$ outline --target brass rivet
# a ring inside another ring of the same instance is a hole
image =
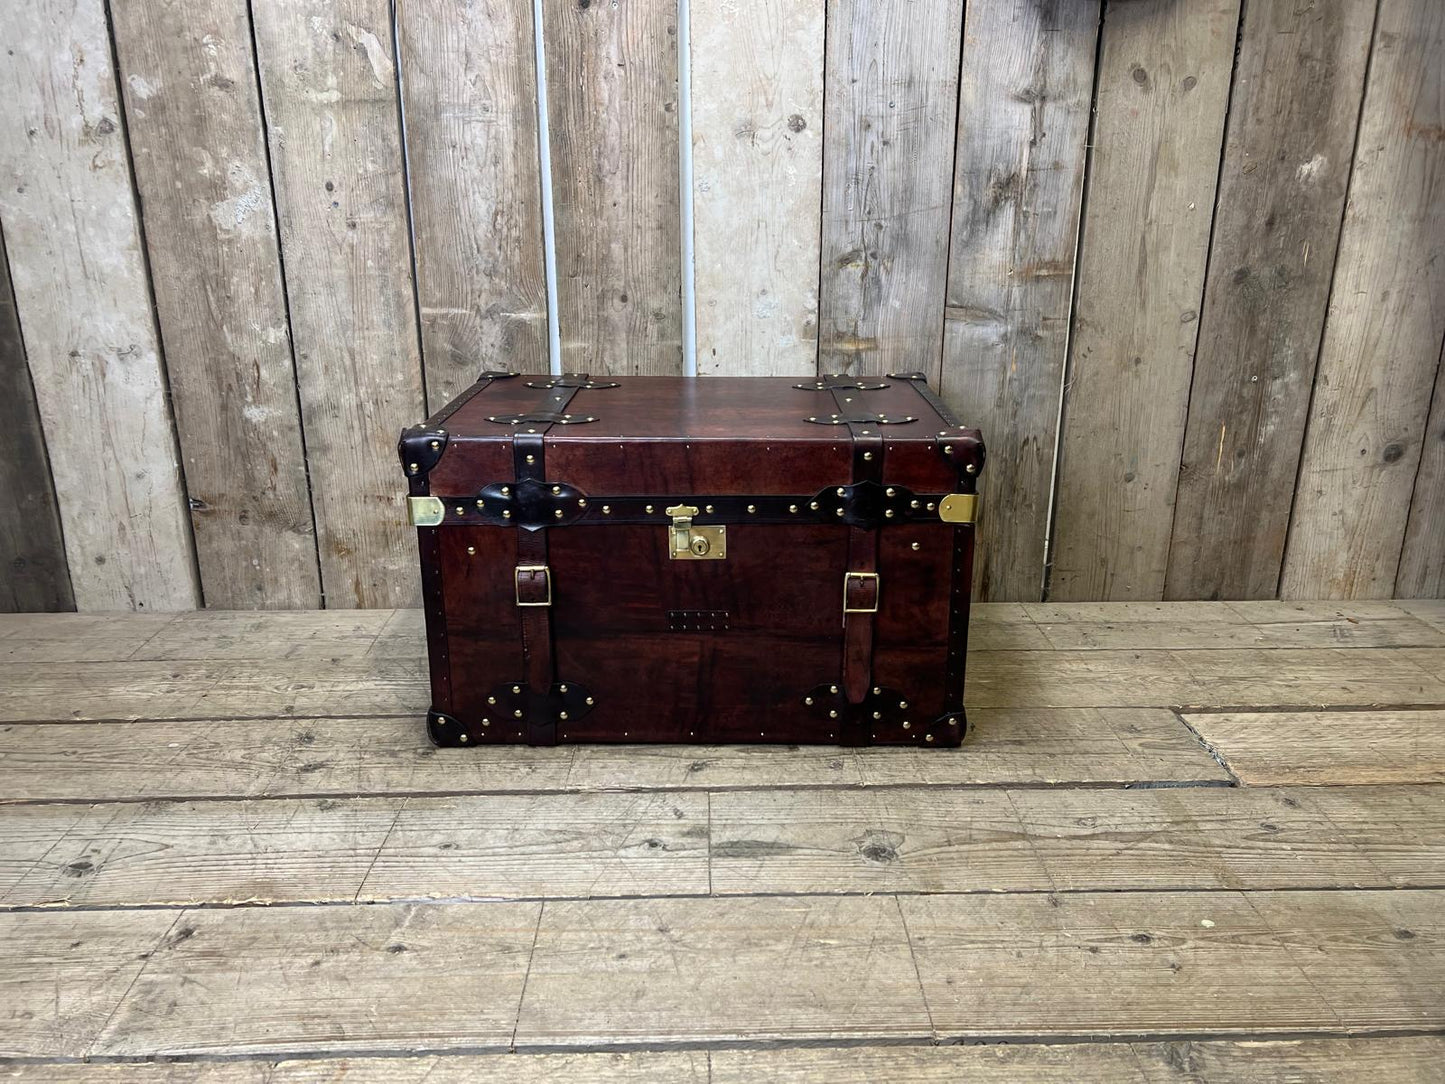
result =
[[[468,742],[468,736],[464,733],[459,736],[459,741],[464,744]]]
[[[911,729],[911,723],[905,720],[902,724],[903,729],[908,730],[906,729]]]
[[[503,510],[502,514],[503,518],[511,518],[511,514],[512,514],[510,510]]]
[[[705,512],[710,513],[714,513],[714,506],[710,504],[705,506]]]
[[[845,516],[845,511],[842,507],[835,510],[836,516],[841,517]]]
[[[835,490],[836,495],[840,497],[845,496],[845,489],[842,487],[840,487]]]
[[[905,709],[909,706],[906,700],[899,702],[899,709]]]
[[[885,518],[894,518],[895,514],[894,510],[888,508],[885,512]]]
[[[925,740],[928,742],[934,741],[934,735],[930,733],[925,736]]]
[[[865,452],[863,455],[863,459],[866,461],[872,460],[873,456],[873,452]]]
[[[579,508],[584,508],[587,506],[587,502],[585,498],[579,498],[577,503]]]
[[[516,709],[513,713],[515,718],[521,718],[523,715],[523,711],[520,709]]]
[[[584,702],[588,705],[594,705],[594,697],[588,696]]]
[[[510,488],[507,486],[503,486],[501,489],[501,494],[505,496],[510,494]]]
[[[564,694],[568,692],[568,686],[565,684],[561,684],[558,691]]]
[[[476,502],[476,506],[478,509],[482,509],[485,507],[484,500],[478,499]]]
[[[934,502],[928,502],[926,508],[930,511],[934,510],[936,506]]]
[[[756,513],[756,505],[749,504],[746,509],[749,514]]]
[[[559,720],[564,721],[568,719],[568,714],[565,710],[559,713]]]
[[[975,474],[977,471],[977,467],[975,463],[970,463],[965,466],[966,473],[971,474]]]
[[[468,546],[467,551],[468,555],[475,555],[476,551],[475,546]]]
[[[440,448],[440,442],[435,440],[430,442],[430,447],[435,450]]]
[[[459,516],[464,515],[465,509],[458,505],[455,509],[455,513]]]
[[[830,718],[838,718],[838,712],[835,708],[834,710],[830,710],[829,715]]]
[[[810,696],[804,698],[804,704],[810,706],[814,704],[814,698]]]
[[[562,518],[564,514],[563,509],[556,509],[554,512],[554,516],[557,518]]]
[[[795,514],[798,512],[798,506],[795,504],[791,504],[789,507],[789,512]]]
[[[645,512],[649,514],[653,513],[654,509],[653,505],[650,504],[645,506]]]
[[[819,507],[819,503],[816,501],[812,501],[809,506],[811,510],[817,510]]]
[[[518,685],[513,685],[511,691],[515,694],[519,694],[521,691],[521,687]]]
[[[888,487],[885,491],[887,496],[891,497],[896,495],[896,490],[892,487]]]
[[[527,463],[531,464],[535,462],[535,456],[530,454],[525,457]]]
[[[916,509],[920,507],[920,501],[916,499],[910,500],[910,507]]]
[[[550,489],[554,495],[560,495],[561,491],[561,487],[559,485],[555,485]]]
[[[605,505],[601,508],[604,515],[611,515],[611,510],[610,505]]]
[[[831,694],[836,695],[839,691],[838,685],[831,685],[829,690]]]
[[[956,727],[959,725],[957,718],[951,718],[948,725]]]
[[[911,544],[911,548],[913,551],[917,551],[921,549],[920,543],[916,542]]]
[[[419,471],[419,464],[415,463],[410,463],[408,466],[410,472],[415,473]]]
[[[483,727],[489,727],[491,724],[491,720],[488,718],[483,718],[482,723]]]
[[[494,696],[489,696],[487,699],[488,704],[495,705],[497,701]]]
[[[881,720],[883,714],[879,711],[875,711],[873,714],[873,718],[876,720]]]

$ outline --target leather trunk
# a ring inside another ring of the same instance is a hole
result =
[[[491,371],[440,413],[403,433],[399,448],[419,538],[432,693],[428,732],[438,746],[610,742],[885,744],[952,747],[966,734],[963,695],[977,484],[985,453],[979,431],[962,426],[917,373],[875,378],[709,378],[533,376]]]

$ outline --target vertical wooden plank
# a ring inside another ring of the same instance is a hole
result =
[[[558,306],[563,370],[604,374],[678,375],[682,372],[677,20],[676,4],[659,0],[544,0],[544,28],[555,214]]]
[[[958,0],[917,0],[907,4],[836,0],[827,19],[819,369],[824,372],[876,374],[892,371],[924,371],[936,386],[940,367],[959,65],[964,4]]]
[[[1445,351],[1438,367],[1430,419],[1426,427],[1423,450],[1412,495],[1411,507],[1396,585],[1395,596],[1403,598],[1445,598]]]
[[[967,423],[983,428],[992,456],[983,480],[983,502],[993,513],[981,518],[976,576],[978,597],[987,600],[1038,600],[1041,592],[1062,374],[1065,360],[1100,7],[1094,0],[992,0],[972,4],[965,21],[941,389]]]
[[[48,447],[76,603],[82,609],[191,609],[199,603],[190,531],[140,242],[105,15],[101,0],[38,0],[0,7],[0,131],[0,217],[5,225],[13,284]]]
[[[254,7],[255,29],[280,219],[303,421],[310,465],[324,595],[327,607],[383,607],[415,604],[419,594],[414,544],[404,518],[403,487],[394,451],[397,432],[424,414],[412,278],[391,25],[388,0],[270,0]]]
[[[114,29],[137,185],[141,197],[156,302],[185,470],[205,604],[221,609],[314,608],[320,604],[320,583],[270,185],[247,7],[245,0],[152,0],[113,7]]]
[[[17,612],[74,610],[74,601],[48,459],[13,295],[3,238],[0,236],[0,611]]]
[[[1091,178],[1087,192],[1069,378],[1066,386],[1050,598],[1057,600],[1154,600],[1162,597],[1217,173],[1238,23],[1239,0],[1212,0],[1183,4],[1168,0],[1113,0],[1105,9]]]
[[[1445,60],[1445,7],[1436,0],[1382,0],[1349,193],[1281,583],[1281,597],[1370,598],[1393,594],[1445,325]]]
[[[429,410],[436,411],[474,382],[486,367],[541,373],[548,371],[546,300],[538,151],[536,85],[532,6],[523,0],[409,0],[397,8],[424,359]]]
[[[1347,186],[1376,0],[1347,0],[1329,5],[1270,3],[1246,5],[1224,156],[1167,570],[1165,598],[1275,598]]]
[[[742,0],[734,4],[698,3],[692,11],[691,32],[698,374],[702,375],[812,375],[817,361],[817,292],[823,124],[824,0]]]

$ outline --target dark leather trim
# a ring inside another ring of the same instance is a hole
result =
[[[446,713],[433,709],[428,712],[426,727],[428,737],[432,744],[439,747],[459,747],[470,743],[470,738],[467,730],[459,720]]]
[[[940,454],[953,465],[960,478],[960,492],[972,493],[977,491],[977,476],[982,473],[986,459],[986,450],[980,430],[968,427],[960,421],[943,399],[931,389],[923,372],[889,373],[888,379],[908,382],[948,426],[958,429],[958,433],[940,432],[935,439]]]
[[[455,412],[495,381],[517,377],[520,373],[488,370],[483,372],[475,383],[438,413],[422,424],[403,429],[398,442],[398,451],[403,471],[408,476],[412,495],[427,495],[426,476],[436,466],[446,449],[449,435],[443,425]]]

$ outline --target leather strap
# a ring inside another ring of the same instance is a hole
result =
[[[553,585],[548,560],[547,528],[537,524],[517,528],[517,563],[515,571],[516,600],[520,614],[523,666],[528,693],[525,715],[528,745],[550,745],[557,744],[556,720],[543,709],[555,681],[555,665],[551,616]],[[513,444],[515,485],[529,484],[540,485],[545,479],[545,436],[547,424],[514,433]],[[579,379],[577,383],[547,388],[548,406],[560,413],[587,378],[585,374],[566,374]]]
[[[843,587],[843,643],[841,672],[843,689],[848,706],[838,739],[845,745],[868,745],[872,739],[871,722],[863,706],[872,684],[875,618],[881,599],[881,586],[878,567],[878,529],[851,525],[848,535],[848,555]],[[852,480],[855,485],[866,482],[881,484],[883,473],[884,440],[877,427],[864,424],[848,424],[852,443]],[[833,395],[843,415],[845,403],[844,389],[835,389]]]

